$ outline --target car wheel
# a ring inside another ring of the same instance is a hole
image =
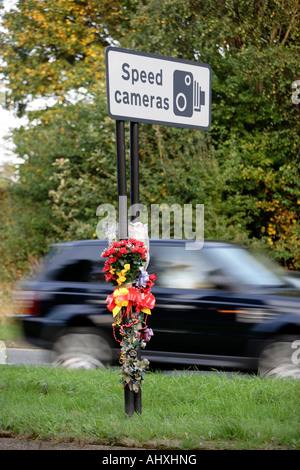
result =
[[[53,349],[54,355],[53,365],[58,366],[62,366],[69,369],[86,369],[103,368],[112,363],[113,355],[112,349],[105,337],[92,331],[82,331],[70,330],[57,339]]]
[[[259,359],[259,367],[258,371],[260,376],[289,377],[300,379],[300,337],[280,336],[268,344],[263,350]]]

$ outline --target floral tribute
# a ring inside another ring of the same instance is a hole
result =
[[[107,250],[102,253],[102,257],[106,259],[103,270],[107,282],[111,283],[115,288],[112,294],[106,298],[107,307],[113,314],[113,330],[114,338],[120,343],[121,349],[120,355],[121,375],[124,386],[128,386],[130,390],[136,392],[140,390],[142,379],[150,365],[147,359],[140,360],[137,355],[140,348],[145,348],[153,334],[152,329],[147,327],[147,319],[155,305],[155,298],[150,292],[156,278],[154,274],[149,274],[143,269],[147,258],[147,251],[143,242],[132,239],[112,242]],[[121,340],[117,338],[115,328],[118,327]]]

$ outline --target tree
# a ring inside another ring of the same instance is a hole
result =
[[[8,104],[29,117],[30,124],[14,134],[18,154],[25,159],[16,188],[19,199],[29,200],[51,215],[50,235],[56,239],[93,235],[94,225],[93,212],[100,203],[116,201],[115,145],[113,123],[106,117],[104,51],[107,44],[116,44],[133,49],[208,63],[212,69],[212,125],[209,132],[140,125],[141,202],[147,205],[153,202],[205,203],[205,237],[219,237],[247,242],[259,240],[267,245],[284,266],[295,268],[300,267],[299,228],[298,222],[299,202],[299,109],[291,102],[293,82],[298,79],[299,33],[299,0],[224,0],[217,2],[198,0],[135,1],[59,0],[55,2],[24,0],[18,2],[16,9],[5,15],[4,22],[7,31],[1,34],[1,44],[6,64],[0,69],[9,81]],[[39,111],[28,111],[28,103],[39,97],[52,99],[47,108]]]
[[[299,136],[300,131],[299,110],[291,101],[293,82],[298,79],[299,34],[300,13],[298,0],[283,2],[276,0],[224,0],[216,3],[198,0],[187,2],[183,0],[161,2],[154,0],[141,3],[131,20],[132,33],[127,39],[129,47],[150,52],[209,63],[212,69],[212,126],[206,136],[213,147],[223,185],[219,190],[214,212],[217,218],[223,219],[223,233],[230,232],[233,223],[239,233],[247,233],[250,238],[265,240],[276,256],[285,266],[300,268],[299,226],[297,221],[299,214],[299,179],[295,178],[299,171]],[[272,234],[265,229],[272,226]],[[287,188],[287,175],[291,176]],[[273,216],[280,207],[278,216]]]
[[[6,29],[1,35],[1,42],[5,64],[0,70],[9,80],[9,92],[7,98],[7,105],[17,107],[19,114],[24,114],[27,105],[34,99],[41,97],[53,97],[64,100],[69,91],[92,89],[104,85],[105,66],[104,61],[105,48],[120,37],[123,24],[127,22],[126,11],[126,4],[131,2],[112,0],[58,0],[54,2],[29,0],[16,1],[16,7],[5,14],[3,24]]]

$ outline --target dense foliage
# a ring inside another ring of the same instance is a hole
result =
[[[117,204],[117,189],[114,122],[108,118],[106,108],[104,52],[109,43],[127,48],[208,63],[212,70],[212,127],[206,132],[160,126],[140,125],[140,202],[148,207],[153,203],[205,204],[205,237],[226,239],[266,247],[286,268],[300,269],[299,220],[299,138],[300,130],[299,107],[292,102],[293,83],[299,79],[299,0],[224,0],[217,2],[198,0],[143,0],[106,1],[94,0],[67,0],[47,1],[19,0],[13,10],[3,14],[4,29],[0,38],[4,62],[0,72],[8,79],[7,107],[28,118],[28,124],[12,132],[17,154],[25,160],[18,170],[18,181],[0,187],[1,253],[4,277],[15,275],[17,269],[23,270],[27,262],[39,256],[52,241],[94,237],[97,224],[96,209],[102,203]],[[28,105],[38,98],[48,99],[42,109],[32,111]]]

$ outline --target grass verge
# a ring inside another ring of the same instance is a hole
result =
[[[152,372],[147,373],[143,384],[142,399],[142,414],[129,418],[125,415],[123,391],[119,383],[119,370],[65,370],[61,368],[12,366],[1,365],[0,370],[0,428],[4,433],[34,439],[126,446],[155,449],[300,449],[299,409],[300,405],[300,382],[292,379],[281,380],[235,375],[231,377],[218,373],[209,375],[181,373],[169,375]]]

